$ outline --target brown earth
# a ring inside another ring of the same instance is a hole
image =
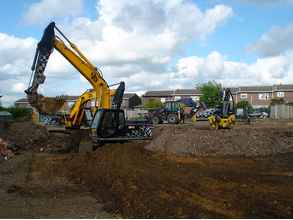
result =
[[[215,144],[214,138],[232,138],[240,131],[243,136],[251,128],[256,134],[256,143],[266,143],[261,146],[278,143],[266,138],[276,134],[276,139],[282,138],[282,151],[277,150],[245,157],[241,154],[223,154],[221,150],[214,148],[222,153],[201,156],[197,154],[180,156],[168,151],[162,152],[154,152],[144,149],[154,143],[135,142],[126,144],[107,145],[94,152],[84,152],[77,154],[51,154],[28,151],[7,161],[0,161],[0,214],[0,218],[41,217],[61,218],[66,217],[76,218],[83,217],[108,217],[181,218],[293,218],[293,154],[291,150],[291,134],[292,124],[287,123],[264,123],[258,122],[251,125],[240,125],[235,127],[230,135],[228,130],[210,135],[208,139]],[[198,129],[187,126],[159,127],[155,133],[155,141],[166,130],[176,131],[167,137],[174,136],[181,137],[183,129],[192,134],[197,131],[196,137],[200,138],[199,134],[204,136],[210,134],[201,132],[219,132],[208,130],[205,123],[194,126]],[[260,146],[256,146],[256,151],[261,150]],[[285,142],[290,146],[285,149]],[[247,142],[239,141],[245,146]],[[159,147],[151,150],[161,150]],[[181,144],[178,149],[185,147]]]
[[[20,150],[39,152],[40,151],[45,151],[53,147],[56,148],[60,148],[64,146],[64,134],[60,133],[49,133],[45,127],[40,125],[35,124],[30,121],[21,121],[19,122],[15,122],[9,125],[5,132],[2,134],[0,134],[0,137],[2,137],[11,143],[12,143]]]
[[[293,126],[289,124],[288,125],[276,124],[275,122],[267,123],[260,122],[249,125],[241,124],[236,126],[232,129],[227,129],[215,130],[211,129],[207,122],[200,122],[195,125],[187,124],[175,126],[169,125],[158,126],[154,131],[154,138],[152,142],[146,146],[146,149],[154,151],[159,151],[167,153],[173,153],[182,155],[205,156],[245,156],[249,157],[254,156],[265,156],[293,151]]]

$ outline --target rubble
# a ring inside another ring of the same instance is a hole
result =
[[[271,126],[258,127],[250,126],[239,126],[232,129],[220,130],[213,130],[208,127],[198,127],[190,125],[175,126],[167,125],[159,126],[154,130],[154,138],[152,142],[146,146],[146,149],[153,151],[159,151],[167,153],[172,153],[182,155],[205,156],[243,156],[252,157],[273,155],[278,153],[291,152],[293,151],[293,132],[292,128]]]
[[[61,135],[48,133],[43,127],[26,122],[11,125],[7,131],[10,141],[14,140],[19,148],[30,152],[16,156],[10,161],[0,166],[0,182],[2,187],[0,205],[0,217],[27,216],[22,213],[23,209],[28,216],[61,218],[64,213],[77,218],[81,216],[69,212],[81,207],[82,202],[84,208],[78,213],[88,213],[88,208],[94,209],[92,204],[101,203],[101,210],[121,218],[291,218],[293,211],[292,200],[293,196],[292,161],[293,157],[292,142],[293,135],[292,130],[293,124],[289,126],[283,123],[276,125],[267,124],[238,125],[230,130],[211,130],[209,126],[187,125],[164,125],[156,127],[154,131],[154,140],[147,142],[130,142],[122,144],[107,144],[93,152],[88,152],[60,154],[46,154],[48,148],[61,146],[63,139]],[[82,198],[87,192],[91,199],[88,204],[76,198]],[[65,198],[68,203],[56,202],[58,198]],[[8,137],[2,139],[8,142]],[[27,136],[30,140],[25,142]],[[262,155],[266,157],[253,157]]]
[[[16,150],[24,151],[43,152],[47,152],[50,148],[54,148],[63,147],[64,143],[64,134],[49,133],[45,127],[41,125],[38,125],[30,121],[24,121],[20,122],[15,122],[11,124],[4,134],[0,135],[4,138],[15,145]]]
[[[9,150],[9,143],[3,139],[1,137],[0,139],[0,157],[2,157],[6,160],[7,160],[13,156],[14,154],[10,148]]]

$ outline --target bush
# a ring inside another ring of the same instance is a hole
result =
[[[243,109],[247,109],[248,112],[252,112],[253,109],[251,105],[248,101],[244,100],[240,101],[236,104],[237,109],[238,108]]]
[[[150,99],[144,103],[144,108],[150,109],[159,108],[163,107],[163,104],[160,100],[156,99]]]
[[[200,92],[201,90],[202,96],[200,97],[200,101],[205,103],[209,108],[212,108],[217,106],[221,104],[221,99],[222,99],[221,95],[222,85],[212,81],[208,81],[210,82],[202,84],[199,86]]]
[[[282,98],[272,98],[270,104],[271,105],[281,104],[285,104],[285,100]]]
[[[1,112],[2,111],[6,111],[12,114],[12,116],[14,119],[23,118],[30,119],[32,114],[32,110],[28,108],[16,107],[7,107],[9,108],[0,107]]]

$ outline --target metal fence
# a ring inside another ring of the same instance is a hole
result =
[[[127,119],[131,119],[139,117],[142,117],[148,113],[148,111],[147,110],[139,109],[125,109],[124,112],[125,110],[125,114]]]
[[[270,111],[270,118],[275,119],[293,119],[293,105],[282,104],[278,104],[276,105],[272,105]]]

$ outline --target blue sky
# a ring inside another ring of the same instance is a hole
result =
[[[122,80],[126,81],[128,91],[141,93],[151,89],[171,89],[193,87],[198,83],[215,80],[227,86],[257,84],[293,83],[292,51],[293,17],[293,1],[287,0],[272,1],[242,0],[177,0],[163,1],[159,0],[139,1],[128,1],[66,0],[62,1],[52,0],[15,0],[13,1],[1,1],[1,17],[0,40],[4,46],[0,47],[0,56],[5,58],[0,64],[0,93],[8,97],[1,102],[8,103],[24,95],[23,90],[26,86],[25,79],[29,77],[29,71],[36,43],[40,39],[43,30],[49,21],[55,20],[65,33],[73,39],[96,65],[102,69],[105,74],[105,78],[111,83]],[[52,96],[59,95],[58,92],[77,95],[90,86],[78,74],[73,74],[74,70],[58,55],[54,55],[48,69],[48,86],[44,85],[42,92]],[[117,38],[117,32],[122,36]]]
[[[239,61],[253,62],[258,57],[251,53],[248,53],[245,49],[250,43],[256,41],[261,35],[269,30],[273,26],[286,26],[293,23],[293,5],[287,4],[255,4],[251,3],[249,4],[237,1],[230,1],[194,0],[195,3],[202,9],[207,9],[211,7],[216,3],[228,4],[232,7],[235,14],[233,18],[220,28],[204,42],[192,42],[186,45],[184,49],[184,55],[191,56],[195,54],[197,55],[204,56],[208,55],[211,51],[216,50],[224,54],[226,54],[234,60]],[[7,19],[1,21],[1,32],[3,32],[20,37],[32,36],[39,39],[42,34],[43,26],[33,26],[25,24],[22,19],[25,12],[31,4],[39,1],[33,0],[16,0],[12,1],[1,1],[2,16]],[[97,2],[96,0],[85,0],[83,15],[93,19],[97,16],[96,6]]]

